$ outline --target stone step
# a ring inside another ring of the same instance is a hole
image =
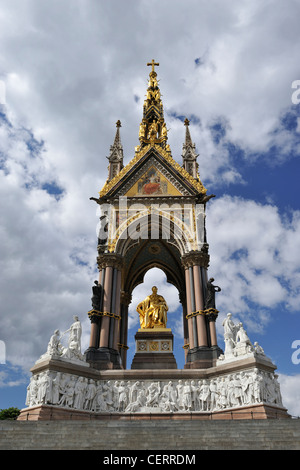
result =
[[[44,421],[4,421],[0,422],[0,450],[34,449],[54,449],[61,450],[65,449],[126,450],[134,449],[149,450],[172,450],[247,449],[289,449],[300,450],[300,420],[288,419],[281,420],[221,421],[188,421],[181,422],[169,420],[113,421]]]

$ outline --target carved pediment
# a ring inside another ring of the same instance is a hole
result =
[[[165,151],[156,145],[152,146],[150,145],[141,152],[137,153],[130,163],[123,168],[119,174],[115,176],[112,180],[106,183],[100,193],[100,197],[107,196],[111,197],[122,196],[134,197],[161,196],[193,196],[200,193],[205,194],[206,190],[199,179],[194,178],[181,166],[173,159],[169,152]]]

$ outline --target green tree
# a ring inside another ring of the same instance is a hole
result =
[[[0,420],[12,419],[16,419],[19,415],[20,414],[20,410],[19,409],[14,407],[10,407],[10,408],[0,410]]]

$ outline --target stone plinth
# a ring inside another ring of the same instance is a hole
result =
[[[231,362],[221,361],[217,366],[207,369],[150,369],[110,370],[102,371],[94,369],[90,365],[69,363],[65,360],[48,358],[35,364],[31,370],[33,374],[28,388],[25,407],[21,412],[18,420],[95,419],[103,419],[108,416],[114,419],[163,419],[169,416],[175,419],[261,419],[290,417],[282,403],[279,385],[275,372],[276,366],[261,356],[251,356]]]
[[[136,352],[132,362],[131,369],[177,369],[177,364],[173,352],[173,335],[171,329],[165,328],[153,328],[151,329],[139,329],[135,336],[136,344]]]

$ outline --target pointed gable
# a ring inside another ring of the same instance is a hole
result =
[[[174,160],[170,154],[158,145],[149,145],[136,154],[134,158],[109,182],[108,180],[100,192],[100,197],[109,197],[126,196],[131,197],[140,196],[163,196],[167,195],[180,196],[194,196],[198,194],[206,194],[206,190],[200,180],[194,178],[182,167]]]

